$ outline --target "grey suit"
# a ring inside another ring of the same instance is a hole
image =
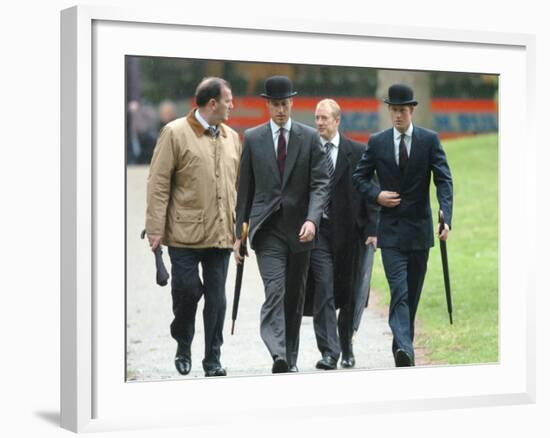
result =
[[[236,231],[237,237],[241,237],[242,224],[248,221],[250,229],[249,235],[251,247],[255,250],[265,290],[266,299],[261,309],[261,336],[272,357],[285,359],[290,366],[296,365],[298,350],[300,325],[302,316],[309,257],[314,242],[300,243],[298,235],[301,227],[306,220],[313,222],[318,230],[323,209],[329,196],[329,181],[318,134],[314,129],[293,120],[289,135],[284,171],[282,180],[278,169],[270,124],[266,123],[245,131],[238,186]]]

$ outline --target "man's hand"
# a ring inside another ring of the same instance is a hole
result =
[[[159,234],[149,234],[147,235],[150,247],[153,252],[159,247],[161,240],[161,235]]]
[[[390,191],[381,191],[378,196],[377,199],[378,204],[379,204],[385,207],[391,208],[395,207],[399,205],[401,200],[400,197],[399,193]]]
[[[244,260],[244,257],[240,255],[241,241],[241,239],[237,239],[234,244],[233,246],[234,258],[237,264],[241,264]],[[249,254],[245,253],[245,257],[246,256]]]
[[[368,236],[366,242],[365,240],[365,245],[367,246],[370,244],[372,244],[374,248],[375,252],[377,248],[377,237],[375,236]]]
[[[446,241],[448,238],[448,237],[450,230],[449,226],[445,222],[444,227],[444,228],[438,236],[440,240]]]
[[[316,232],[316,227],[314,223],[308,220],[306,220],[302,226],[299,233],[299,241],[303,243],[309,242],[313,240],[315,236]]]

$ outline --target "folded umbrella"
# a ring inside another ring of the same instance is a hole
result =
[[[368,304],[368,300],[370,295],[370,284],[372,276],[373,265],[375,249],[373,244],[368,244],[361,264],[360,281],[355,289],[354,294],[355,294],[354,299],[353,330],[355,334],[358,330],[362,317],[365,308]]]
[[[448,312],[449,316],[449,320],[451,325],[453,324],[452,313],[452,305],[451,290],[448,261],[446,241],[439,239],[442,263],[444,278],[444,282],[446,298]],[[445,222],[444,221],[444,216],[442,210],[440,210],[439,215],[439,234],[443,231]]]
[[[162,254],[162,249],[160,244],[154,251],[156,271],[156,281],[158,285],[162,286],[166,286],[168,282],[169,275],[163,261]],[[146,234],[146,230],[144,229],[141,234],[141,239],[144,239]]]
[[[233,304],[232,311],[232,316],[231,335],[235,334],[234,333],[235,323],[237,316],[241,290],[243,273],[244,269],[244,258],[247,254],[247,247],[248,227],[248,223],[243,223],[242,227],[241,240],[241,244],[239,253],[243,258],[242,262],[237,265],[236,279],[235,284]]]

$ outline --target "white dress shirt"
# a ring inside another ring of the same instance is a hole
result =
[[[199,123],[203,126],[205,130],[209,129],[210,125],[208,123],[202,116],[200,113],[199,109],[195,110],[195,117]],[[217,127],[215,126],[211,126],[215,128]]]
[[[393,130],[394,146],[395,159],[397,164],[399,165],[399,146],[402,134],[394,126]],[[410,157],[411,144],[412,142],[413,124],[411,123],[408,128],[405,132],[404,140],[408,156]]]

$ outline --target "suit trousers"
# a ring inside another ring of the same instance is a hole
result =
[[[290,367],[297,364],[299,344],[299,335],[305,299],[305,287],[310,258],[310,251],[292,253],[280,228],[281,213],[277,211],[257,232],[254,239],[256,258],[265,289],[265,300],[261,309],[260,334],[273,359],[280,358],[285,359]]]
[[[180,354],[186,354],[191,355],[191,347],[195,330],[195,317],[199,300],[204,295],[203,319],[205,342],[205,352],[202,364],[205,371],[215,369],[220,367],[221,346],[223,342],[223,326],[226,308],[225,283],[226,281],[230,250],[215,248],[197,249],[168,247],[172,268],[172,298],[174,319],[171,324],[171,335],[178,343]],[[200,262],[202,269],[202,281],[199,275],[198,266]]]
[[[319,231],[318,241],[315,247],[311,252],[310,271],[314,285],[313,306],[313,319],[315,335],[318,348],[323,356],[328,355],[338,361],[340,353],[340,347],[337,332],[337,325],[334,295],[334,274],[333,259],[331,245],[331,224],[326,220],[322,218]]]
[[[429,249],[412,251],[402,251],[396,248],[381,248],[382,259],[386,277],[389,284],[391,294],[389,316],[389,324],[393,334],[392,350],[395,356],[396,349],[403,349],[414,359],[414,350],[413,346],[415,317],[421,293],[426,272],[429,253]]]

